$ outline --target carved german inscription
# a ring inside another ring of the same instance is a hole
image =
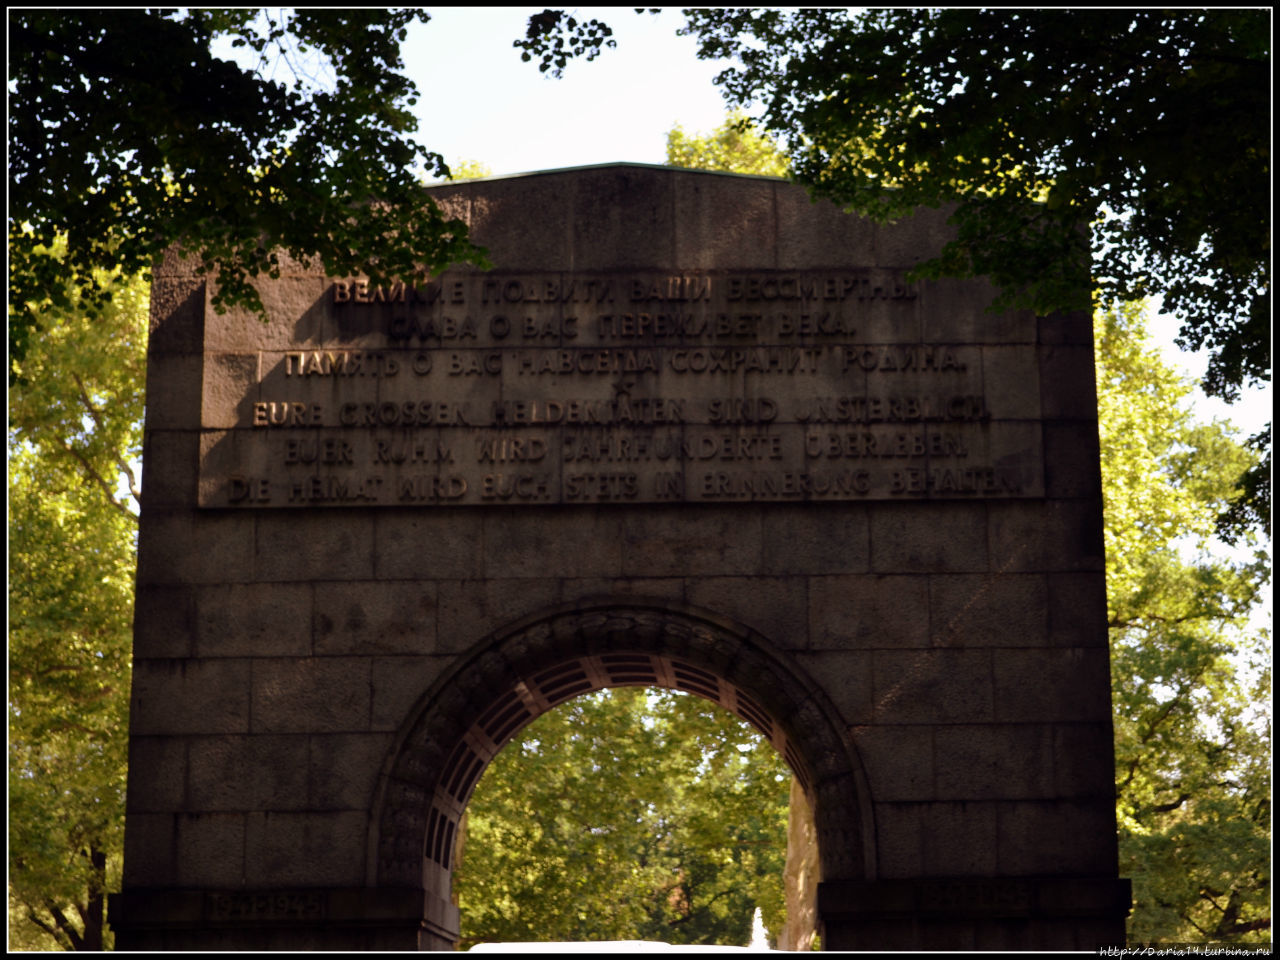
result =
[[[844,271],[573,274],[448,274],[424,287],[374,286],[353,278],[333,281],[314,308],[322,330],[282,349],[226,355],[227,361],[258,373],[236,406],[233,425],[205,422],[199,503],[211,507],[545,504],[1032,497],[1044,494],[1036,385],[993,392],[986,378],[1018,348],[927,338],[918,292],[893,270]]]

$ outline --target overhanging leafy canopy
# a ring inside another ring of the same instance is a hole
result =
[[[410,280],[460,261],[483,262],[461,221],[447,220],[429,198],[417,168],[447,173],[443,159],[414,142],[416,88],[402,73],[400,46],[410,21],[428,19],[421,11],[313,10],[261,14],[254,10],[110,10],[13,10],[9,16],[10,258],[11,348],[18,359],[47,306],[66,307],[65,279],[69,270],[91,300],[104,298],[92,271],[117,267],[127,275],[147,269],[171,243],[197,253],[219,284],[214,304],[262,308],[251,278],[279,273],[278,248],[303,261],[319,257],[331,271]],[[263,57],[257,70],[247,70],[211,54],[210,43],[225,35]],[[65,235],[67,255],[60,264],[38,254]],[[279,73],[294,72],[288,85],[264,74],[269,54]]]
[[[1056,265],[1073,248],[1072,234],[1093,225],[1092,274],[1106,298],[1130,300],[1157,293],[1181,320],[1184,345],[1213,351],[1204,388],[1231,400],[1243,383],[1269,378],[1269,12],[1261,10],[986,10],[844,11],[689,10],[687,32],[698,35],[702,57],[737,57],[741,62],[716,78],[732,103],[764,102],[763,125],[787,145],[798,178],[820,194],[876,217],[897,217],[919,207],[956,203],[960,237],[933,266],[935,273],[984,272],[1039,310],[1059,309],[1068,290]],[[1026,200],[1044,200],[1028,213]]]
[[[1244,385],[1270,381],[1270,11],[1262,9],[1108,10],[774,10],[686,9],[685,33],[698,37],[700,58],[738,60],[716,78],[731,105],[762,104],[761,127],[784,144],[796,181],[856,212],[889,220],[923,207],[953,205],[957,239],[914,271],[918,277],[985,275],[1003,290],[996,307],[1015,305],[1046,313],[1088,307],[1077,300],[1090,274],[1105,303],[1162,295],[1164,309],[1181,320],[1179,346],[1210,352],[1202,389],[1231,402]],[[1264,456],[1242,480],[1245,492],[1220,519],[1220,534],[1229,541],[1270,518],[1270,428],[1249,441]],[[548,61],[556,52],[588,45],[589,36],[561,11],[545,11],[520,46]],[[1091,252],[1078,242],[1091,229]]]

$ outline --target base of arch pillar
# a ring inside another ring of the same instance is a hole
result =
[[[1132,905],[1129,880],[1110,878],[939,878],[900,880],[836,880],[821,883],[818,888],[818,910],[824,950],[1091,950],[1125,943],[1125,920]]]
[[[257,890],[130,890],[109,896],[108,922],[116,934],[116,950],[345,950],[350,951],[451,950],[458,937],[458,909],[453,904],[412,888],[292,888]]]

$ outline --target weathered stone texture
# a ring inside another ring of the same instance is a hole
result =
[[[199,658],[286,656],[309,656],[312,652],[311,610],[313,587],[309,584],[281,584],[249,583],[204,586],[196,593],[195,654]]]
[[[329,513],[321,525],[301,524],[289,514],[260,516],[255,531],[255,579],[259,581],[291,581],[373,579],[373,526],[370,518],[350,510]]]
[[[809,579],[811,649],[884,649],[895,650],[930,646],[928,577],[915,575],[882,575],[870,576],[846,575],[827,577],[816,576]]]
[[[922,649],[918,650],[875,650],[873,656],[875,721],[881,723],[989,723],[995,720],[996,707],[992,671],[993,654],[990,650]]]
[[[898,503],[873,512],[871,519],[871,570],[876,573],[941,573],[986,572],[989,566],[986,506],[979,504],[951,504],[946,511],[939,511],[930,504]]]
[[[250,662],[243,659],[149,659],[135,661],[133,669],[130,727],[130,735],[198,734],[248,732],[250,720]]]
[[[245,884],[251,888],[274,885],[299,887],[322,886],[360,886],[364,879],[363,847],[368,828],[368,817],[366,811],[310,811],[303,813],[269,811],[249,814],[246,819],[246,848],[243,867]]]
[[[252,730],[256,733],[312,732],[325,733],[367,730],[369,725],[372,692],[370,683],[371,660],[364,657],[311,657],[305,658],[261,658],[254,661],[252,667]]]
[[[438,651],[436,633],[437,611],[437,584],[430,582],[375,582],[355,581],[328,586],[316,592],[314,614],[308,620],[310,635],[314,637],[314,650],[317,655],[430,654]]]
[[[419,293],[373,290],[288,260],[281,280],[261,285],[269,323],[243,310],[217,315],[191,262],[169,258],[154,280],[123,893],[110,906],[120,947],[158,949],[367,949],[447,946],[457,926],[447,849],[477,776],[519,723],[580,692],[642,677],[707,696],[770,730],[812,799],[822,874],[817,907],[826,947],[892,949],[1091,949],[1122,934],[1125,888],[1116,875],[1103,545],[1090,316],[987,312],[994,290],[984,281],[906,282],[904,273],[951,237],[944,210],[886,226],[851,217],[780,180],[622,164],[441,186],[437,197],[490,250],[494,273],[459,267]],[[705,334],[671,326],[680,316],[709,321]]]

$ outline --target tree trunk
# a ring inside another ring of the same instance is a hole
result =
[[[809,803],[797,780],[793,776],[791,784],[788,821],[787,855],[784,876],[786,903],[786,925],[778,940],[778,949],[811,951],[816,934],[817,912],[817,885],[820,879],[820,868],[815,824]]]

